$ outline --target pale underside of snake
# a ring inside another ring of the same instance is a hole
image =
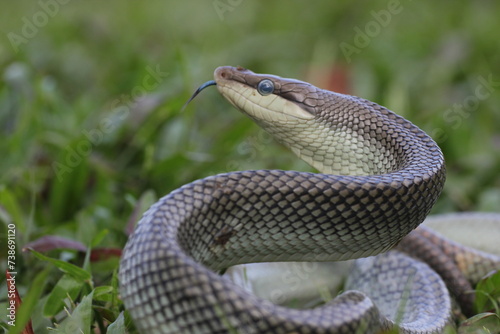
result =
[[[356,97],[323,90],[301,81],[254,73],[243,68],[219,67],[214,74],[214,79],[200,87],[195,94],[211,84],[232,104],[321,173],[272,170],[257,170],[225,173],[192,182],[172,192],[153,205],[144,215],[127,244],[120,265],[120,295],[141,333],[373,333],[396,326],[402,333],[439,333],[451,320],[450,292],[469,309],[472,298],[470,283],[494,269],[500,269],[500,257],[468,248],[442,238],[427,227],[420,227],[442,190],[445,179],[444,159],[438,145],[415,125],[378,104]],[[290,309],[256,296],[216,272],[237,264],[282,261],[335,261],[362,258],[357,260],[344,292],[326,304],[310,309]],[[494,215],[482,215],[482,226],[498,232],[500,219]],[[452,216],[448,220],[470,220],[476,215]],[[447,289],[442,279],[449,280]]]

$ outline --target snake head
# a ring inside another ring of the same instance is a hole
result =
[[[278,123],[288,122],[292,123],[314,119],[317,113],[316,108],[320,102],[318,99],[318,93],[319,89],[308,83],[292,79],[282,78],[277,76],[266,74],[257,74],[247,69],[240,67],[221,66],[217,68],[214,73],[214,80],[220,93],[232,104],[238,109],[258,122],[280,122]]]

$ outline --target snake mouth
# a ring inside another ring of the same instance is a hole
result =
[[[211,80],[206,82],[199,86],[183,106],[181,110],[184,110],[187,106],[201,91],[210,86],[214,85],[216,86],[217,84],[216,80]],[[230,80],[228,74],[227,76],[227,71],[223,71],[226,69],[232,69],[232,67],[226,66],[222,67],[220,67],[216,69],[214,76],[217,78],[217,74],[221,78]],[[241,67],[239,67],[235,68],[239,71],[249,71],[245,69]]]

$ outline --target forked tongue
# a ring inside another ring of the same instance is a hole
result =
[[[206,82],[199,87],[193,94],[189,99],[183,106],[181,109],[181,112],[185,109],[190,102],[204,89],[209,86],[216,85],[215,79],[210,81]]]

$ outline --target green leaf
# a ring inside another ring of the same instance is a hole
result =
[[[113,298],[112,303],[113,306],[117,307],[122,304],[122,302],[119,298],[118,296],[119,294],[119,284],[118,273],[118,269],[117,269],[113,271],[113,275],[111,280],[111,284],[113,288],[112,293]]]
[[[72,275],[64,274],[52,290],[44,306],[43,312],[44,316],[48,317],[52,317],[54,316],[63,309],[65,305],[64,300],[69,297],[72,301],[76,299],[84,283],[76,279]]]
[[[126,333],[125,318],[123,312],[121,312],[118,317],[113,323],[108,326],[107,330],[107,334],[121,334]]]
[[[91,334],[92,314],[92,308],[93,292],[92,292],[83,298],[81,302],[67,318],[63,320],[61,324],[56,327],[56,332],[66,333]]]
[[[87,248],[87,252],[86,252],[82,268],[84,270],[91,275],[91,263],[90,259],[92,251],[91,252],[91,248]]]
[[[85,270],[74,265],[64,261],[51,258],[46,256],[31,249],[29,249],[31,253],[41,260],[50,262],[51,263],[61,270],[61,271],[70,275],[81,282],[90,283],[91,278],[91,274]]]
[[[3,220],[6,225],[10,223],[14,223],[20,232],[26,232],[26,227],[24,223],[25,219],[23,219],[22,210],[13,194],[2,184],[0,187],[0,198],[1,212],[0,219]]]
[[[111,286],[99,286],[94,289],[94,300],[109,302],[113,301],[114,293],[115,289]]]
[[[498,333],[498,329],[500,328],[500,320],[499,316],[493,313],[482,313],[474,316],[466,320],[462,323],[458,329],[457,334],[479,333]]]
[[[16,313],[16,325],[10,329],[9,334],[20,334],[30,319],[31,314],[32,314],[41,295],[45,285],[50,270],[51,269],[47,268],[39,273],[32,282],[31,287],[26,295],[22,300],[22,304]]]
[[[485,277],[477,284],[476,291],[476,296],[475,307],[478,312],[482,312],[490,310],[494,308],[499,315],[500,313],[500,271],[499,271]]]

